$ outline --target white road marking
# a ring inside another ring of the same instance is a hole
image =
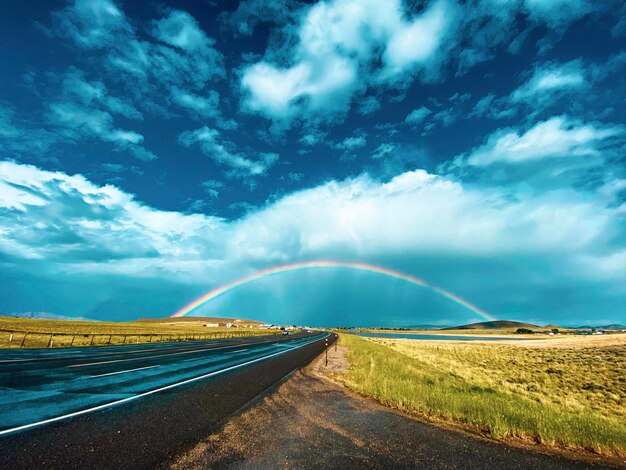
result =
[[[125,373],[141,370],[150,369],[150,368],[159,367],[159,365],[152,365],[154,366],[149,366],[143,367],[127,370],[108,373],[102,374],[92,375],[88,377],[92,378],[101,377],[120,374]]]
[[[241,352],[246,351],[248,350],[246,349],[241,349],[239,350],[233,351],[233,353]]]
[[[313,340],[298,346],[294,346],[287,350],[280,351],[242,363],[196,377],[155,389],[132,396],[75,412],[20,426],[0,431],[0,436],[9,434],[14,432],[26,430],[35,427],[90,413],[112,407],[163,391],[171,389],[217,375],[277,356],[288,352],[325,339],[328,335],[322,338]]]
[[[95,357],[122,354],[128,355],[129,354],[134,354],[144,352],[166,350],[170,348],[165,342],[163,347],[159,347],[147,349],[124,351],[114,351],[88,355],[82,357]],[[12,359],[0,360],[0,364],[6,363],[27,362],[32,362],[40,360],[53,360],[72,359],[72,355],[62,355],[60,356],[46,355],[41,357],[33,357],[25,359]],[[244,345],[257,344],[262,344],[267,342],[271,343],[273,339],[271,338],[266,341],[255,343],[244,343]],[[203,340],[200,344],[217,344],[219,341],[213,341]],[[229,348],[241,346],[241,344],[237,345],[233,345],[220,348],[213,348],[216,349]],[[176,343],[176,345],[180,347],[187,347],[192,346],[187,344],[180,344]],[[102,348],[108,348],[108,346],[99,346]],[[171,345],[175,344],[174,342],[170,342]]]
[[[87,366],[113,363],[133,361],[139,360],[150,359],[158,357],[163,357],[167,356],[189,354],[208,351],[218,351],[223,349],[227,349],[240,346],[242,345],[232,345],[230,346],[226,346],[215,348],[206,348],[196,349],[189,351],[177,352],[173,353],[159,354],[151,356],[147,356],[134,358],[120,359],[104,361],[99,361],[81,364],[74,364],[65,367],[72,368],[83,367]],[[257,344],[263,344],[262,342]],[[255,344],[253,343],[247,343],[250,344]]]

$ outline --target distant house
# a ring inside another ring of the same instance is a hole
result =
[[[205,327],[219,327],[219,323],[206,323],[201,326]]]

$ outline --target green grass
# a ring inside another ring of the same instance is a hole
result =
[[[495,438],[505,438],[516,437],[550,445],[587,450],[610,456],[626,456],[626,420],[617,416],[609,416],[589,407],[573,410],[563,403],[535,400],[506,387],[500,381],[490,382],[480,375],[473,379],[470,374],[462,374],[461,364],[466,361],[458,350],[449,352],[447,356],[457,356],[456,371],[433,362],[427,355],[421,356],[417,353],[410,356],[378,343],[350,335],[341,335],[341,342],[348,347],[348,356],[352,365],[343,380],[347,386],[363,394],[371,396],[383,404],[405,411],[466,424]],[[505,371],[515,369],[515,365],[505,359],[501,366]],[[623,370],[615,369],[615,375],[622,374]],[[468,362],[477,360],[471,357]]]
[[[197,339],[225,338],[232,337],[277,334],[277,330],[269,330],[253,328],[223,328],[203,327],[201,321],[196,323],[188,321],[182,322],[168,322],[166,318],[162,323],[148,322],[109,322],[37,319],[5,317],[0,317],[0,348],[17,348],[21,347],[24,336],[28,331],[23,347],[30,348],[48,347],[52,335],[52,347],[91,346],[115,344],[157,342],[162,341],[181,341]]]

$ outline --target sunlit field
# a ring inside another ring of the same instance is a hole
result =
[[[365,339],[351,335],[341,335],[341,342],[348,347],[351,368],[342,379],[349,388],[373,397],[386,405],[437,420],[442,419],[462,423],[473,430],[498,438],[519,438],[548,445],[587,450],[610,456],[626,456],[626,375],[626,335],[612,335],[605,338],[566,338],[564,342],[548,341],[529,342],[522,345],[485,343],[435,342],[388,339]]]
[[[85,346],[172,341],[181,341],[207,339],[214,339],[260,335],[277,334],[276,330],[243,327],[239,328],[203,327],[204,322],[187,319],[175,322],[164,319],[162,323],[157,321],[133,322],[107,322],[0,317],[0,348],[21,348]]]

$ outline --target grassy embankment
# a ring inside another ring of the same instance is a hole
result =
[[[626,341],[602,347],[527,347],[511,345],[452,343],[428,343],[411,340],[369,340],[349,335],[341,335],[341,342],[347,346],[351,367],[342,379],[348,387],[376,399],[386,405],[431,418],[458,422],[495,438],[517,438],[575,450],[583,449],[609,456],[626,456],[626,380],[623,374],[626,369]]]
[[[153,321],[113,322],[38,319],[5,317],[0,317],[0,348],[19,348],[26,333],[28,332],[23,347],[31,348],[48,346],[52,334],[52,347],[82,346],[167,341],[182,341],[186,340],[276,334],[277,330],[270,330],[254,328],[234,328],[202,327],[203,321],[172,321],[165,319],[161,322]]]

